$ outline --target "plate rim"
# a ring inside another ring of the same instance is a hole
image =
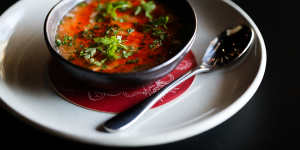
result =
[[[261,56],[260,55],[260,60],[258,70],[254,78],[249,85],[249,88],[244,91],[243,94],[232,103],[220,111],[205,119],[199,122],[196,122],[192,124],[186,125],[175,131],[165,133],[162,138],[160,134],[151,136],[152,138],[137,142],[129,143],[124,142],[118,143],[103,139],[99,140],[95,140],[95,139],[77,136],[73,134],[62,131],[60,131],[42,124],[37,121],[32,119],[13,108],[0,96],[0,106],[4,105],[3,108],[7,110],[13,114],[13,115],[22,120],[26,123],[38,128],[51,134],[66,138],[72,140],[87,143],[99,145],[112,146],[123,146],[127,147],[138,146],[146,146],[164,144],[181,140],[200,134],[209,130],[221,124],[227,120],[238,112],[250,101],[252,97],[255,93],[260,85],[263,79],[265,72],[267,61],[267,54],[264,39],[259,29],[255,23],[249,15],[239,6],[234,2],[230,0],[221,0],[226,4],[236,11],[251,25],[255,32],[259,43]],[[14,10],[20,5],[26,1],[22,0],[17,2],[4,11],[0,17],[0,21],[7,15]]]

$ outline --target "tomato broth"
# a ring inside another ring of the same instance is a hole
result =
[[[79,4],[71,10],[68,14],[64,16],[57,28],[56,38],[55,42],[60,54],[69,61],[74,64],[91,70],[96,72],[115,73],[125,73],[145,70],[160,64],[167,60],[178,52],[181,41],[176,32],[181,30],[182,26],[174,14],[164,5],[156,1],[138,0],[89,0]]]

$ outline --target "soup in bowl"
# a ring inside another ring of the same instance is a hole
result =
[[[187,1],[174,1],[160,0],[89,0],[85,1],[79,0],[65,0],[60,2],[50,10],[45,22],[44,31],[45,37],[49,50],[55,61],[63,67],[65,71],[74,77],[77,81],[89,86],[107,89],[117,89],[137,87],[158,79],[166,75],[176,67],[190,49],[195,38],[196,34],[197,22],[194,11]]]

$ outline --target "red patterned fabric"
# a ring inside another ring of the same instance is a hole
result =
[[[50,67],[50,78],[57,93],[65,99],[72,103],[85,108],[90,109],[97,111],[106,112],[117,113],[123,111],[148,97],[169,83],[183,74],[188,71],[196,65],[196,61],[192,52],[189,52],[179,65],[175,69],[175,70],[166,76],[159,80],[147,85],[137,89],[119,91],[117,92],[104,92],[98,89],[89,88],[85,88],[81,85],[76,85],[76,82],[72,81],[71,78],[66,75],[61,73],[60,69],[56,67]],[[167,103],[179,96],[183,93],[189,88],[193,81],[195,77],[192,77],[181,84],[175,88],[171,91],[158,102],[153,108]]]

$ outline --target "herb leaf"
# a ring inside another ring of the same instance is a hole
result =
[[[159,38],[161,40],[165,40],[167,36],[167,33],[160,29],[156,28],[154,28],[152,34],[152,36]]]
[[[128,57],[133,55],[133,51],[122,51],[123,58],[128,58]]]
[[[80,56],[85,58],[87,60],[91,59],[96,53],[96,48],[86,48],[86,49],[80,52]]]
[[[111,25],[113,26],[109,26],[106,31],[105,34],[108,35],[114,35],[118,34],[120,27],[117,25]]]
[[[160,47],[163,43],[162,44],[162,40],[154,40],[152,44],[149,45],[149,49],[150,47],[151,49]]]
[[[97,45],[98,44],[99,47],[103,47],[102,51],[100,52],[104,52],[107,57],[112,60],[120,58],[118,51],[122,49],[127,50],[128,48],[127,46],[122,44],[122,36],[113,36],[107,37],[108,36],[104,37],[100,37],[94,38],[94,43],[95,41]]]
[[[81,36],[87,39],[92,39],[94,35],[94,32],[92,30],[86,29],[85,30],[81,32],[80,36]]]
[[[142,7],[140,6],[138,6],[135,11],[134,14],[135,16],[139,15],[142,10]]]
[[[151,20],[152,20],[152,16],[151,13],[156,7],[155,3],[152,1],[144,2],[146,1],[142,0],[141,5],[145,12],[145,16],[149,18]]]
[[[97,8],[95,9],[98,11],[102,11],[104,8],[102,4],[98,4]]]
[[[127,29],[127,32],[130,34],[136,30],[132,28],[128,28],[130,29]]]
[[[91,62],[90,63],[99,67],[102,66],[104,66],[104,63],[108,60],[106,58],[104,59],[103,59],[100,61],[93,60],[95,61]]]
[[[139,59],[137,58],[132,60],[128,60],[127,59],[126,64],[134,64],[139,62]]]
[[[119,18],[117,16],[116,10],[118,9],[122,10],[126,10],[126,9],[131,7],[130,3],[127,1],[116,1],[118,2],[114,2],[106,3],[106,7],[105,11],[107,11],[102,15],[107,16],[111,17],[114,20],[118,20]]]
[[[68,35],[64,35],[63,40],[57,39],[55,41],[57,47],[59,47],[63,45],[73,46],[71,45],[73,45],[72,41],[73,43],[73,37]]]
[[[169,20],[169,17],[167,16],[160,16],[160,17],[156,19],[151,22],[155,27],[162,26],[166,29],[167,29],[167,26],[166,26]]]
[[[87,2],[82,2],[78,4],[79,7],[83,7],[87,6]]]
[[[60,39],[56,39],[55,42],[57,47],[60,47],[62,45],[62,41]]]

